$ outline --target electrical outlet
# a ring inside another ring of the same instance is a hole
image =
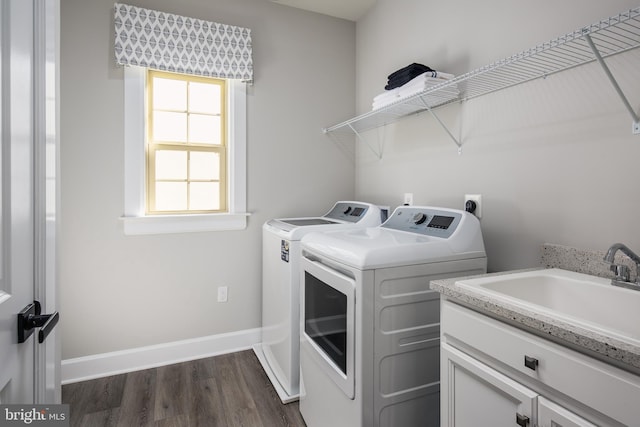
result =
[[[475,209],[472,213],[479,219],[481,218],[482,214],[482,205],[481,201],[482,197],[480,194],[467,194],[466,196],[465,194],[464,205],[463,209],[469,211],[469,207],[467,206],[467,202],[471,202],[475,203]]]
[[[413,205],[413,193],[404,193],[404,200],[403,204],[407,206]]]
[[[228,288],[225,286],[220,286],[222,287],[218,287],[217,300],[219,302],[227,302],[228,298]]]

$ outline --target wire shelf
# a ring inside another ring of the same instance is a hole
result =
[[[589,43],[590,39],[599,53],[604,58],[640,47],[640,6],[580,29],[488,65],[484,66],[431,87],[426,90],[383,107],[363,114],[346,121],[324,129],[323,132],[345,131],[359,133],[394,122],[403,117],[423,110],[439,108],[450,103],[474,98],[595,61],[599,58]]]

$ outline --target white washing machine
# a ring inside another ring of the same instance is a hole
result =
[[[439,294],[428,287],[431,280],[486,272],[486,256],[478,218],[467,212],[443,208],[402,206],[381,226],[355,230],[308,234],[302,239],[301,280],[300,411],[308,427],[439,426],[439,348]]]
[[[330,211],[320,217],[289,218],[268,220],[263,226],[263,292],[262,315],[262,342],[254,346],[254,350],[264,369],[283,403],[287,403],[298,399],[299,391],[299,296],[300,240],[306,233],[334,230],[345,230],[379,225],[387,218],[388,210],[369,203],[349,201],[341,201],[336,203]]]

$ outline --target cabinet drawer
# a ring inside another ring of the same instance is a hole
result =
[[[634,425],[640,418],[640,377],[580,353],[455,304],[443,299],[441,313],[442,341],[466,351],[474,350],[516,370],[521,379],[526,377],[550,387],[626,425]],[[461,341],[473,350],[462,348]],[[503,367],[506,374],[515,375]]]
[[[441,409],[441,427],[515,427],[515,421],[519,415],[523,420],[535,420],[538,394],[464,353],[443,342],[441,355],[442,359],[441,367],[443,378],[441,389],[441,397],[446,400]]]

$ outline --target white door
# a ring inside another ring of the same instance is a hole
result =
[[[442,421],[442,426],[455,427],[476,427],[480,426],[503,427],[512,427],[516,426],[529,427],[534,427],[537,402],[538,397],[536,393],[443,342],[441,350],[442,364],[441,397],[443,405],[441,413]]]
[[[53,22],[44,18],[58,9],[49,9],[49,0],[1,0],[0,5],[0,133],[1,141],[0,166],[0,292],[0,403],[44,403],[45,387],[51,374],[59,370],[53,357],[57,352],[54,341],[48,342],[46,351],[39,347],[36,332],[19,344],[17,314],[34,301],[36,294],[43,299],[51,294],[47,288],[55,275],[50,269],[47,273],[47,257],[52,255],[46,231],[44,202],[47,194],[55,194],[55,187],[46,191],[46,140],[55,141],[55,125],[52,134],[44,126],[56,109],[46,97],[47,88],[52,82],[46,82],[46,76],[56,72],[47,68],[47,61],[44,57],[46,41],[45,29],[55,27],[57,12],[52,14]],[[42,25],[34,25],[35,19],[41,19]],[[47,301],[45,309],[51,305]]]

